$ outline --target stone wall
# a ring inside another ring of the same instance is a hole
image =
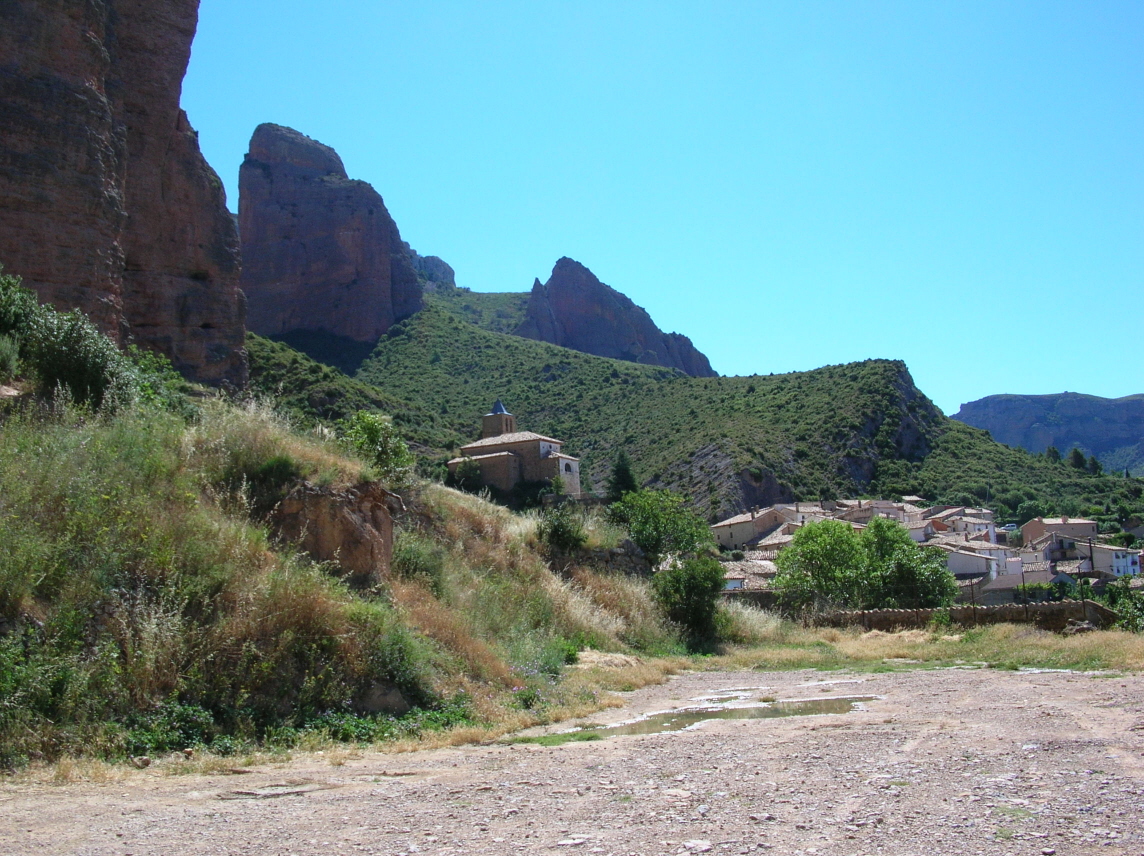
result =
[[[860,626],[869,630],[891,631],[896,629],[928,627],[939,613],[948,613],[951,623],[966,627],[1004,623],[1031,623],[1044,630],[1059,631],[1065,629],[1070,621],[1088,621],[1098,627],[1109,627],[1120,617],[1112,610],[1094,601],[1059,601],[1023,605],[1011,604],[985,607],[957,606],[947,609],[844,611],[813,616],[812,623],[821,626]]]

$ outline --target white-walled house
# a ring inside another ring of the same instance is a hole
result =
[[[1103,575],[1110,575],[1115,577],[1134,576],[1141,573],[1141,552],[1121,547],[1092,543],[1090,556],[1090,543],[1083,541],[1077,541],[1076,548],[1078,556],[1086,560],[1081,566],[1081,571],[1094,571]]]

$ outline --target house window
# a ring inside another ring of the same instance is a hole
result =
[[[572,472],[572,468],[570,463],[566,463],[565,466],[565,472],[571,473]]]

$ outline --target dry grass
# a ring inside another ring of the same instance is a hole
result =
[[[611,616],[618,625],[616,635],[619,641],[635,649],[662,653],[677,647],[678,641],[672,632],[665,625],[663,617],[652,598],[649,585],[646,581],[622,575],[603,573],[584,567],[572,568],[572,581],[577,590],[601,613]]]
[[[409,624],[455,657],[462,666],[465,674],[477,680],[508,687],[514,682],[511,670],[491,646],[476,635],[471,623],[464,613],[450,608],[437,599],[429,590],[419,583],[394,582],[390,585],[393,600]]]
[[[225,473],[236,461],[265,461],[280,456],[287,456],[298,465],[303,477],[327,486],[342,487],[360,483],[368,474],[368,468],[332,438],[311,432],[304,435],[293,427],[288,420],[266,403],[254,401],[239,406],[220,400],[211,399],[201,403],[201,416],[197,424],[185,433],[182,444],[182,458],[208,473]]]
[[[781,621],[764,644],[735,648],[711,661],[711,667],[771,669],[799,668],[886,667],[897,661],[916,661],[917,665],[940,665],[964,663],[982,663],[1005,668],[1028,667],[1136,671],[1144,669],[1144,639],[1142,635],[1113,630],[1064,637],[1028,625],[1002,624],[976,629],[907,630],[894,633],[848,628],[804,628]]]

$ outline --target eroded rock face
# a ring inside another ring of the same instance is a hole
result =
[[[601,282],[590,270],[574,260],[564,257],[557,262],[547,283],[535,282],[529,300],[526,319],[514,333],[519,336],[555,344],[599,356],[679,369],[692,377],[716,377],[707,358],[695,348],[687,337],[676,333],[666,334],[655,325],[647,312],[621,293]]]
[[[379,583],[389,572],[393,549],[393,520],[389,503],[399,502],[396,496],[375,483],[367,483],[343,490],[327,489],[303,482],[290,491],[273,512],[272,521],[279,537],[300,547],[316,561],[333,562],[347,573],[351,584],[365,588]]]
[[[368,183],[349,179],[336,151],[289,128],[265,123],[256,129],[240,172],[239,228],[243,247],[242,285],[248,299],[248,324],[253,331],[266,335],[278,335],[300,330],[326,332],[363,342],[377,340],[391,325],[421,309],[421,287],[401,237],[380,196]]]
[[[1132,395],[1114,399],[1070,392],[1060,394],[1036,395],[998,394],[964,404],[953,418],[978,428],[988,430],[994,439],[1011,446],[1019,446],[1033,453],[1044,452],[1048,446],[1054,446],[1064,455],[1074,447],[1095,456],[1110,470],[1123,471],[1126,467],[1135,474],[1144,473],[1144,395]]]
[[[244,305],[239,286],[238,234],[226,207],[222,183],[200,154],[196,135],[178,104],[197,22],[198,0],[85,0],[3,0],[0,4],[0,263],[57,308],[84,310],[102,330],[123,344],[129,341],[164,352],[186,377],[210,383],[246,384]]]

